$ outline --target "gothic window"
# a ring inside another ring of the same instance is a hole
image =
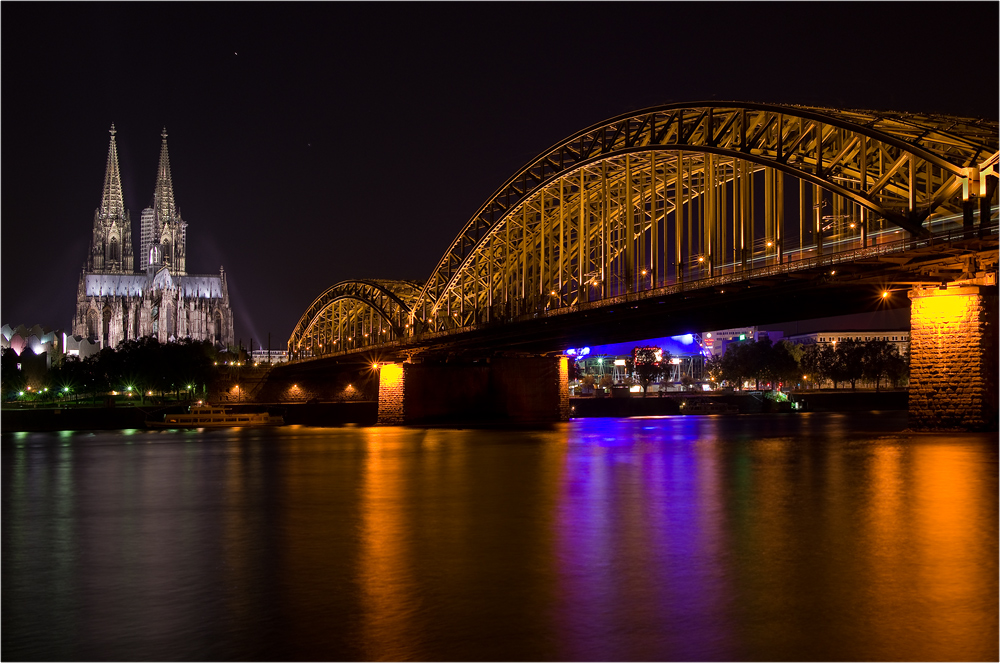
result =
[[[222,318],[220,312],[216,311],[214,317],[214,330],[215,340],[218,344],[222,342]]]
[[[175,335],[175,322],[174,307],[167,305],[164,306],[165,330],[165,334],[168,338],[171,335]]]
[[[109,254],[111,262],[116,262],[120,261],[120,249],[118,241],[116,237],[113,237],[110,242]]]
[[[169,266],[171,263],[171,254],[170,241],[166,240],[162,242],[162,246],[163,264]]]
[[[97,340],[98,336],[98,314],[96,310],[90,310],[87,314],[87,333],[88,337],[92,342]]]
[[[103,333],[102,338],[106,346],[110,344],[110,329],[112,314],[110,307],[106,307],[103,312]]]

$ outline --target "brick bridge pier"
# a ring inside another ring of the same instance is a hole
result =
[[[911,308],[909,414],[911,428],[918,429],[996,430],[998,426],[998,378],[997,329],[998,293],[995,273],[984,277],[942,286],[917,287],[910,290]]]

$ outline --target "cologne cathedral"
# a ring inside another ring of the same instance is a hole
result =
[[[100,207],[95,211],[90,251],[79,282],[77,307],[73,325],[73,335],[89,338],[103,347],[115,348],[120,342],[150,336],[166,342],[188,338],[199,341],[207,340],[223,348],[233,344],[233,321],[225,272],[221,268],[218,275],[193,275],[186,272],[186,224],[182,219],[174,197],[165,129],[161,134],[162,139],[158,170],[151,206],[142,211],[140,222],[140,261],[135,271],[129,212],[124,205],[113,124]]]

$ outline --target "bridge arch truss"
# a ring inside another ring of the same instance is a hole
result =
[[[988,190],[980,169],[997,160],[997,123],[962,118],[747,104],[707,103],[663,106],[618,117],[589,128],[550,148],[515,174],[484,203],[447,250],[412,305],[411,331],[442,331],[554,309],[795,260],[854,247],[866,247],[928,232],[935,224],[968,220],[976,196],[995,197],[995,182]]]
[[[408,281],[370,280],[348,280],[333,285],[316,298],[299,319],[288,342],[289,356],[294,359],[317,357],[395,340],[408,334],[411,305],[420,292],[421,284]]]

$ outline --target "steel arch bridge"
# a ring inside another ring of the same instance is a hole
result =
[[[349,280],[335,284],[322,293],[301,316],[289,340],[289,352],[299,359],[321,356],[394,340],[405,336],[410,324],[409,319],[412,305],[420,291],[421,284],[407,281],[375,280]]]
[[[577,309],[583,305],[725,276],[735,277],[765,267],[790,270],[819,256],[884,246],[952,225],[968,229],[974,221],[974,202],[981,201],[980,224],[991,225],[989,204],[996,191],[998,132],[997,122],[933,115],[860,111],[742,103],[710,102],[661,106],[619,116],[583,130],[547,149],[513,175],[478,209],[446,251],[421,289],[387,316],[406,314],[408,320],[392,334],[413,338],[514,320],[524,315]],[[329,290],[308,308],[289,342],[290,352],[302,347],[302,329],[314,328],[327,339],[338,338],[335,318],[318,318]],[[370,291],[355,300],[385,320],[377,292]]]

